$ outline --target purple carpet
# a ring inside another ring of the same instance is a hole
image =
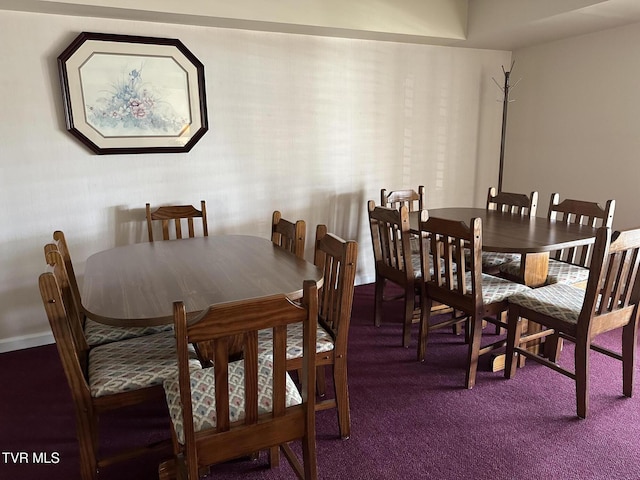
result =
[[[373,286],[356,287],[349,350],[349,378],[352,418],[352,439],[339,441],[336,414],[332,409],[317,414],[318,475],[324,479],[567,479],[640,479],[640,390],[632,400],[622,396],[621,363],[592,351],[590,411],[588,420],[579,420],[576,416],[573,381],[531,361],[511,380],[505,380],[501,373],[490,373],[489,358],[482,358],[475,389],[463,390],[466,346],[447,329],[432,334],[425,364],[416,362],[416,325],[410,349],[401,348],[400,302],[387,304],[381,328],[372,327]],[[0,380],[3,390],[0,402],[0,479],[78,479],[78,459],[73,410],[65,378],[53,345],[0,355]],[[165,406],[160,403],[131,409],[103,418],[102,445],[108,448],[168,436],[168,419]],[[294,478],[285,459],[279,468],[269,471],[264,453],[258,461],[239,461],[213,467],[209,479],[271,479]],[[102,470],[99,480],[157,479],[158,457],[148,456]],[[602,344],[619,348],[619,334],[603,335]],[[571,364],[572,347],[567,344],[560,363]],[[486,341],[495,339],[488,328]]]

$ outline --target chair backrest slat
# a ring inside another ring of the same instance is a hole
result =
[[[331,332],[335,342],[334,346],[336,355],[346,355],[348,334],[353,300],[357,258],[357,243],[353,241],[346,241],[328,232],[326,225],[318,225],[316,229],[315,252],[314,264],[323,269],[323,285],[319,292],[319,303],[318,307],[319,319],[325,329]]]
[[[411,253],[410,242],[410,227],[407,207],[403,205],[399,210],[391,208],[377,206],[371,199],[368,203],[369,217],[374,254],[376,265],[376,270],[380,270],[395,282],[404,285],[413,281],[414,273],[410,257]]]
[[[600,207],[597,203],[586,201],[570,199],[566,199],[560,202],[559,193],[553,193],[550,200],[548,214],[548,221],[561,222],[569,224],[577,224],[594,227],[612,227],[615,209],[615,200],[608,200],[604,208]],[[585,267],[589,266],[591,259],[593,249],[593,245],[580,246],[557,250],[551,254],[552,258]]]
[[[276,210],[272,215],[272,224],[271,239],[274,244],[297,256],[299,258],[304,258],[304,254],[306,239],[306,222],[303,220],[298,220],[295,222],[283,219],[280,212]]]
[[[528,196],[524,194],[507,192],[497,192],[496,187],[490,187],[488,193],[486,207],[487,210],[491,210],[531,217],[535,217],[537,212],[538,196],[538,192],[534,191]]]
[[[153,221],[160,221],[162,229],[163,240],[167,240],[171,239],[171,232],[173,231],[176,239],[183,239],[182,226],[182,221],[185,220],[187,224],[187,229],[189,238],[195,238],[195,227],[194,218],[201,218],[202,222],[202,230],[203,236],[208,236],[208,228],[206,208],[206,203],[203,199],[201,202],[201,211],[190,205],[161,206],[152,212],[149,202],[146,205],[146,216],[149,241],[154,242],[153,229]],[[173,225],[173,230],[170,226]]]
[[[598,229],[591,262],[589,279],[586,286],[585,301],[580,315],[578,327],[593,334],[598,333],[598,325],[601,317],[619,316],[619,321],[621,325],[629,321],[632,315],[638,315],[638,304],[640,300],[640,229],[611,233],[611,229],[605,226]]]
[[[411,189],[397,190],[388,192],[386,189],[381,189],[380,200],[380,206],[392,208],[398,210],[402,205],[406,206],[409,212],[422,210],[426,208],[425,187],[422,185],[418,187],[418,192]]]
[[[422,211],[420,221],[420,230],[422,235],[421,250],[421,262],[422,274],[430,288],[437,287],[445,296],[447,290],[461,299],[466,298],[470,305],[480,305],[482,301],[482,290],[480,278],[482,271],[481,257],[482,247],[482,235],[481,218],[472,218],[469,227],[463,222],[429,216],[427,211]],[[469,271],[471,275],[471,294],[466,278]],[[470,252],[470,261],[466,261],[465,250]],[[433,263],[433,269],[431,266],[430,255]]]
[[[284,393],[285,389],[286,353],[287,329],[286,325],[278,325],[273,328],[273,343],[274,367],[273,388],[274,396],[272,401],[273,407],[273,417],[280,417],[284,415],[286,410],[286,406]]]

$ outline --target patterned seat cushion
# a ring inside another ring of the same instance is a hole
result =
[[[148,327],[117,327],[100,323],[90,319],[86,319],[84,329],[85,336],[88,344],[91,346],[95,346],[118,341],[169,331],[173,328],[172,324]]]
[[[416,235],[411,235],[410,238],[410,242],[411,250],[412,254],[419,254],[420,252],[420,237]]]
[[[565,284],[552,284],[544,287],[533,289],[527,292],[514,295],[509,298],[509,302],[564,321],[568,323],[577,323],[578,318],[583,304],[586,291],[580,288]]]
[[[487,252],[482,252],[482,265],[483,269],[495,269],[501,265],[521,260],[520,259],[520,254],[509,253]],[[465,248],[465,260],[467,265],[470,265],[471,261],[470,256],[470,250]]]
[[[520,254],[507,253],[487,252],[482,252],[482,268],[495,268],[501,265],[509,263],[520,260]]]
[[[548,284],[556,284],[560,283],[565,284],[574,284],[587,281],[589,276],[589,269],[584,267],[560,261],[550,258],[549,263],[547,281]]]
[[[411,258],[412,265],[414,273],[414,278],[418,279],[422,277],[421,268],[421,257],[419,252],[417,253],[412,253]],[[430,275],[434,274],[433,258],[432,255],[429,255],[429,267]],[[441,267],[441,271],[444,271],[445,263],[442,258],[440,262]]]
[[[506,274],[512,277],[519,277],[521,269],[521,261],[522,260],[518,259],[511,262],[499,265],[498,269],[501,273]]]
[[[213,368],[192,370],[190,378],[192,397],[192,407],[195,432],[215,427],[217,422],[216,414],[215,387],[215,380]],[[244,360],[229,363],[228,371],[229,379],[229,422],[241,421],[245,416],[244,387]],[[272,411],[272,390],[273,366],[271,356],[261,354],[258,358],[258,415]],[[170,415],[178,441],[184,445],[184,432],[178,378],[177,373],[165,380],[163,385]],[[287,407],[302,404],[302,399],[292,379],[286,373],[286,392],[285,403]]]
[[[546,283],[551,284],[561,283],[566,284],[575,284],[587,281],[589,274],[589,269],[587,268],[571,264],[553,259],[549,259],[548,273]],[[501,273],[516,277],[520,275],[520,271],[521,265],[520,261],[515,261],[507,264],[501,265],[499,269]]]
[[[483,303],[486,305],[503,301],[511,298],[512,295],[521,292],[526,292],[532,290],[527,286],[487,274],[481,274]],[[467,289],[470,294],[471,291],[471,273],[467,271],[466,278]]]
[[[286,353],[287,359],[293,359],[301,357],[303,353],[303,327],[301,323],[296,323],[287,326],[287,351]],[[321,353],[330,351],[334,349],[334,342],[331,336],[322,326],[318,325],[316,337],[316,353]],[[270,328],[258,332],[258,354],[270,354],[273,350],[272,344],[273,338],[273,332]]]
[[[177,371],[177,363],[176,342],[173,332],[165,332],[107,344],[95,347],[90,351],[88,372],[90,389],[92,397],[96,397],[144,388],[160,384],[168,377]],[[202,368],[193,349],[191,362],[193,368]]]
[[[483,273],[481,275],[483,304],[487,305],[489,304],[501,302],[509,298],[513,295],[519,292],[525,292],[531,290],[530,288],[524,285]],[[465,277],[466,291],[467,295],[472,293],[471,276],[471,272],[466,272]]]

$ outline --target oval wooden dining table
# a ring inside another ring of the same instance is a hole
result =
[[[594,243],[597,229],[590,226],[571,223],[558,222],[539,217],[528,217],[478,208],[441,208],[428,210],[429,216],[461,221],[469,225],[471,218],[482,218],[482,247],[485,252],[518,253],[522,255],[521,266],[521,279],[524,284],[534,287],[542,286],[547,280],[549,252],[561,249]],[[419,212],[410,212],[410,225],[413,232],[419,231]]]
[[[324,274],[318,267],[285,251],[265,238],[241,235],[214,236],[142,243],[117,247],[94,254],[88,258],[85,267],[82,294],[82,305],[88,317],[99,322],[116,326],[147,326],[171,323],[173,319],[173,301],[184,301],[188,314],[195,315],[211,305],[284,293],[291,301],[302,297],[303,280],[314,280],[320,288]]]

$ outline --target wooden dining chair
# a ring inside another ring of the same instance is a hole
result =
[[[615,200],[608,200],[604,208],[594,202],[570,199],[566,199],[560,203],[559,193],[552,193],[547,216],[550,222],[561,222],[569,224],[578,224],[593,227],[607,226],[612,227],[615,208]],[[560,249],[550,253],[546,284],[560,283],[585,285],[589,275],[588,267],[590,262],[593,245],[589,244],[580,246]],[[520,262],[513,262],[500,267],[501,272],[510,277],[518,277],[521,273]]]
[[[433,301],[448,305],[461,316],[448,320],[447,324],[469,319],[468,346],[465,387],[469,389],[474,386],[476,377],[479,356],[494,350],[505,345],[505,340],[500,340],[481,347],[482,328],[484,320],[506,328],[506,323],[501,322],[501,313],[507,310],[509,297],[515,293],[530,290],[526,286],[487,274],[482,272],[482,223],[480,218],[472,218],[468,226],[463,222],[431,217],[425,209],[421,214],[420,223],[421,241],[421,270],[424,281],[420,282],[422,304],[418,350],[418,361],[424,361],[429,332],[438,325],[431,325],[431,309]],[[470,251],[471,260],[468,267],[464,255],[465,248]],[[433,269],[432,264],[443,264],[443,268]]]
[[[554,193],[551,197],[548,215],[550,221],[588,225],[592,227],[606,226],[612,228],[615,209],[615,200],[607,200],[604,209],[596,203],[587,201],[567,199],[561,202],[558,193]],[[549,264],[549,272],[547,278],[547,283],[566,283],[573,284],[586,282],[589,274],[588,270],[592,249],[592,244],[579,247],[575,247],[557,250],[550,255]]]
[[[525,217],[535,217],[537,212],[538,196],[538,191],[532,191],[529,197],[525,194],[506,192],[498,192],[495,187],[490,187],[488,191],[486,206],[486,211],[496,211],[513,215],[517,215]],[[494,274],[499,273],[499,267],[504,264],[520,260],[520,254],[494,252],[483,252],[482,257],[482,268],[485,273]]]
[[[420,185],[417,191],[410,189],[388,191],[383,188],[380,193],[380,205],[386,207],[398,209],[404,204],[410,212],[419,211],[426,208],[426,195],[424,186]],[[416,235],[411,234],[410,239],[410,243],[412,251],[416,256],[419,255],[419,240]]]
[[[637,328],[640,297],[640,229],[612,233],[609,227],[599,227],[592,251],[586,290],[567,284],[557,283],[514,295],[510,299],[508,318],[508,335],[505,377],[510,379],[516,374],[515,355],[523,355],[570,378],[575,381],[577,417],[586,418],[589,407],[589,376],[590,350],[604,354],[622,362],[624,396],[631,397],[634,377]],[[575,344],[574,370],[563,367],[554,361],[531,353],[520,347],[522,318],[526,318],[543,326]],[[597,336],[615,329],[622,329],[622,343],[621,354],[593,343]]]
[[[421,184],[417,191],[410,189],[387,191],[385,188],[381,189],[380,198],[380,205],[386,207],[398,209],[403,205],[405,205],[409,212],[422,210],[426,208],[426,200],[425,187]]]
[[[316,373],[315,352],[318,310],[318,295],[315,281],[304,281],[302,305],[296,305],[282,295],[214,305],[187,323],[187,315],[183,302],[174,302],[174,317],[177,347],[178,375],[163,384],[172,423],[175,458],[159,466],[160,479],[175,478],[198,480],[200,468],[268,449],[271,466],[277,466],[280,448],[299,478],[317,479],[315,435],[315,410],[314,406]],[[286,354],[288,325],[301,324],[303,332],[301,394],[287,372]],[[215,359],[212,367],[191,371],[187,362],[188,344],[210,342],[214,344]],[[274,341],[268,353],[258,354],[258,332],[263,329],[272,330]],[[243,350],[242,360],[229,362],[227,347],[231,339],[241,337]],[[288,443],[297,440],[302,442],[303,466]]]
[[[68,304],[69,315],[73,320],[72,329],[77,330],[76,334],[79,342],[83,341],[81,337],[86,340],[88,346],[94,346],[162,332],[172,330],[172,325],[166,325],[142,327],[123,327],[108,325],[95,321],[87,317],[83,307],[79,288],[67,242],[64,233],[58,230],[53,233],[54,243],[46,244],[44,248],[45,260],[48,265],[52,267],[61,289],[68,292],[69,297]]]
[[[326,225],[318,225],[316,229],[314,264],[323,270],[323,284],[319,292],[319,312],[316,342],[316,364],[318,368],[317,381],[319,397],[323,397],[325,388],[325,366],[332,366],[334,397],[327,399],[318,399],[316,406],[317,411],[333,408],[337,408],[339,430],[341,438],[346,439],[350,437],[351,426],[347,374],[347,348],[353,298],[358,246],[355,241],[346,241],[335,235],[328,233]],[[287,369],[292,372],[302,368],[303,333],[300,323],[288,326],[287,345]],[[271,351],[273,339],[271,330],[260,330],[259,335],[259,352]]]
[[[281,213],[277,210],[272,213],[272,224],[271,239],[274,244],[292,253],[303,260],[306,240],[306,224],[304,220],[299,220],[294,223],[288,220],[282,218]]]
[[[380,327],[386,283],[390,282],[400,287],[404,305],[402,344],[407,349],[410,342],[412,320],[420,307],[415,298],[419,293],[419,283],[416,278],[421,275],[419,264],[419,256],[412,256],[410,242],[410,228],[407,205],[402,205],[399,209],[377,206],[371,199],[368,203],[368,211],[375,265],[374,324]]]
[[[172,232],[175,239],[182,239],[183,235],[182,228],[183,224],[183,220],[186,221],[187,232],[190,239],[196,237],[194,218],[201,218],[202,222],[202,232],[204,237],[208,236],[208,229],[206,207],[206,203],[202,199],[200,211],[191,205],[184,205],[162,206],[152,211],[149,203],[146,204],[146,216],[149,241],[154,242],[153,227],[154,221],[160,221],[162,229],[163,240],[169,240],[172,236]],[[173,228],[169,227],[173,223]]]
[[[68,382],[75,408],[76,426],[80,457],[80,479],[85,480],[94,480],[99,469],[150,452],[170,452],[171,443],[169,439],[115,453],[108,456],[101,456],[99,445],[99,417],[105,412],[153,400],[160,400],[163,396],[162,381],[176,370],[175,340],[171,331],[102,345],[89,349],[86,341],[79,341],[79,332],[72,329],[75,320],[70,313],[70,298],[68,292],[64,294],[53,272],[45,272],[39,278],[39,287],[43,303],[53,334],[60,359]],[[192,352],[189,356],[190,368],[200,368],[200,363]]]

